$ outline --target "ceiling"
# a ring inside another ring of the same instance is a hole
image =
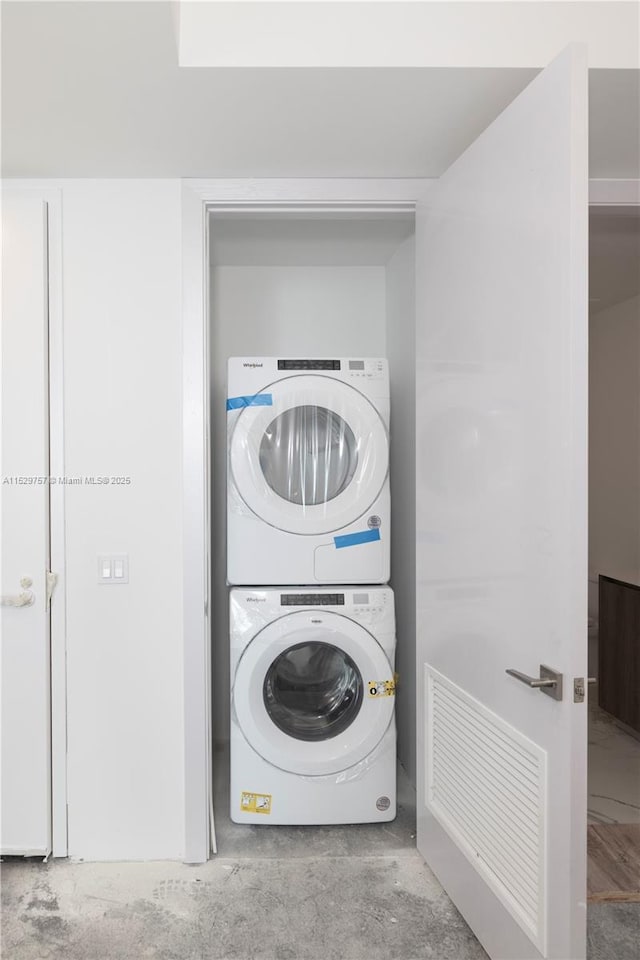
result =
[[[607,208],[592,208],[589,229],[589,295],[591,316],[640,293],[640,210]]]
[[[437,177],[534,77],[537,70],[518,68],[179,68],[170,2],[6,2],[2,2],[2,174],[6,177],[378,177]],[[637,70],[591,70],[590,153],[591,177],[640,178],[640,99]]]

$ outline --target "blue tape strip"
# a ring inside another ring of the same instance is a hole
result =
[[[226,402],[226,407],[227,411],[234,410],[250,406],[272,406],[272,394],[266,393],[251,395],[228,398]]]
[[[338,536],[334,537],[334,541],[335,547],[339,549],[356,545],[380,540],[380,530],[377,528],[346,535]]]

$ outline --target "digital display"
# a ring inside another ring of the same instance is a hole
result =
[[[326,594],[281,594],[281,606],[333,606],[344,605],[345,601],[345,594]]]
[[[363,371],[365,368],[365,364],[363,360],[349,360],[349,370],[354,370]]]
[[[341,362],[337,360],[309,359],[283,359],[278,361],[278,370],[341,370]]]

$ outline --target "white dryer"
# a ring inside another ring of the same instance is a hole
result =
[[[228,368],[227,582],[244,585],[336,583],[387,583],[390,563],[389,422],[389,383],[386,359],[312,359],[230,358]]]
[[[230,599],[231,675],[231,818],[236,822],[271,824],[330,824],[392,821],[396,814],[396,749],[394,660],[396,639],[393,592],[387,587],[373,586],[366,588],[317,588],[312,592],[300,588],[232,589]]]

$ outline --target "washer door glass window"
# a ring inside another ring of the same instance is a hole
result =
[[[369,631],[349,617],[329,611],[314,609],[288,614],[267,624],[246,647],[236,667],[232,692],[232,714],[247,742],[263,759],[277,768],[301,775],[316,776],[331,775],[351,768],[371,755],[393,722],[394,696],[376,697],[369,694],[369,683],[393,678],[393,666],[383,648]]]
[[[283,652],[272,663],[265,677],[263,693],[265,707],[272,720],[285,734],[303,741],[316,741],[329,739],[343,733],[355,719],[361,707],[363,695],[363,680],[355,663],[345,652],[330,644],[315,641],[296,644]]]
[[[290,408],[273,420],[266,429],[260,447],[259,460],[265,479],[273,491],[287,501],[300,505],[325,503],[335,498],[349,485],[356,470],[358,458],[356,441],[352,430],[342,417],[325,407],[306,405]]]

